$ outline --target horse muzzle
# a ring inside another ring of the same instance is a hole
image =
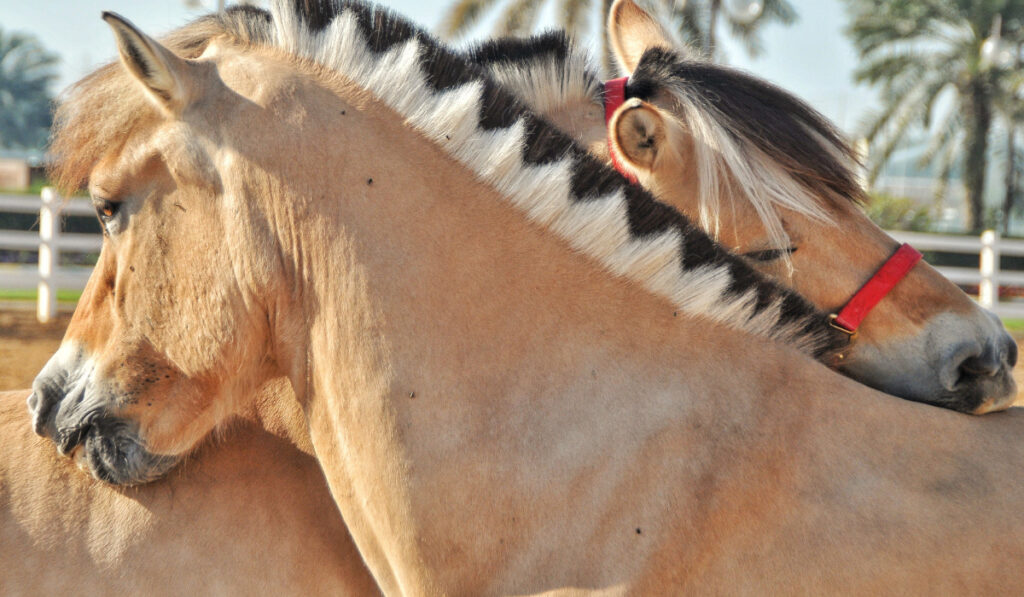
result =
[[[844,364],[842,370],[863,383],[899,397],[972,414],[982,414],[1008,408],[1015,399],[1017,390],[1013,372],[1018,356],[1018,346],[996,317],[979,309],[978,317],[973,319],[938,316],[930,328],[918,337],[879,346],[859,345],[855,357]]]
[[[27,401],[35,433],[53,441],[61,455],[74,457],[95,479],[117,485],[133,485],[151,481],[163,475],[178,461],[178,457],[155,454],[148,451],[136,423],[112,414],[111,409],[117,402],[116,397],[102,390],[102,384],[96,383],[93,364],[78,349],[62,346],[33,382],[33,391]]]

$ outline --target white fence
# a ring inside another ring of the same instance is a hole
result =
[[[1024,287],[1024,271],[999,269],[1001,255],[1024,256],[1024,241],[1003,239],[993,231],[986,231],[980,237],[939,235],[926,233],[904,232],[889,232],[896,240],[910,244],[920,251],[935,251],[979,255],[979,266],[975,268],[969,267],[937,267],[938,271],[956,284],[979,286],[978,303],[1005,317],[1024,317],[1024,303],[1010,300],[1000,301],[998,295],[998,287]]]
[[[98,234],[62,233],[60,223],[60,215],[79,215],[92,216],[95,211],[88,199],[72,199],[65,202],[52,188],[44,188],[41,198],[29,196],[0,196],[0,212],[39,214],[39,232],[25,231],[0,230],[0,250],[31,250],[39,252],[38,268],[5,264],[0,267],[0,290],[22,290],[36,288],[38,293],[37,313],[39,321],[46,322],[55,317],[57,305],[56,296],[58,288],[77,290],[83,289],[91,272],[92,267],[59,267],[60,252],[96,253],[102,247],[102,236]]]
[[[0,265],[0,290],[38,288],[38,318],[45,323],[56,315],[56,288],[76,290],[83,289],[91,271],[89,267],[58,267],[60,252],[98,252],[102,244],[102,235],[61,233],[60,215],[92,215],[95,211],[87,199],[62,200],[51,188],[45,188],[41,198],[26,196],[0,196],[0,212],[39,213],[39,232],[0,230],[0,249],[15,250],[39,250],[39,268]],[[989,230],[980,237],[948,236],[923,233],[890,232],[898,241],[909,243],[919,250],[979,255],[979,268],[939,267],[940,272],[957,284],[979,286],[978,302],[1004,316],[1024,317],[1024,302],[998,301],[997,291],[1000,284],[1004,286],[1024,287],[1024,271],[999,271],[999,255],[1024,256],[1024,241],[1002,239]]]

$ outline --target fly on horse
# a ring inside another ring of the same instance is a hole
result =
[[[1017,395],[1011,372],[1017,357],[1016,345],[996,317],[978,306],[928,264],[909,262],[906,277],[892,280],[890,290],[873,309],[865,310],[861,300],[878,286],[866,283],[889,257],[901,258],[905,252],[858,208],[864,197],[853,149],[827,120],[796,97],[764,81],[721,65],[689,59],[657,22],[630,0],[620,0],[611,7],[608,29],[616,55],[631,77],[602,84],[585,53],[560,31],[527,39],[507,38],[485,42],[469,51],[473,62],[486,65],[496,79],[597,154],[607,159],[610,145],[619,163],[661,199],[698,221],[722,243],[749,259],[757,268],[791,286],[823,310],[838,314],[837,323],[857,335],[850,351],[841,352],[840,370],[861,382],[895,395],[967,412],[982,413],[1007,407]],[[614,82],[622,85],[618,104],[611,99]],[[612,124],[611,134],[606,133],[606,119]],[[854,311],[863,321],[848,318]]]
[[[806,356],[828,357],[836,341],[823,315],[710,243],[677,214],[607,170],[457,56],[402,19],[361,4],[318,3],[299,9],[241,10],[185,28],[170,45],[187,50],[184,59],[111,14],[126,69],[107,69],[85,80],[65,105],[59,137],[67,183],[86,178],[109,236],[62,348],[37,379],[31,401],[38,430],[87,461],[95,475],[121,483],[150,479],[230,413],[243,408],[256,383],[285,373],[305,411],[310,436],[345,521],[377,581],[387,593],[528,593],[565,589],[649,593],[746,591],[873,592],[896,585],[912,590],[1021,588],[1022,579],[1011,565],[1024,551],[1020,501],[1021,419],[1015,411],[980,420],[887,397],[834,373]]]

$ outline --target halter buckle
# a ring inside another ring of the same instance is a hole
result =
[[[829,326],[847,335],[849,343],[853,343],[859,332],[855,329],[850,329],[837,322],[838,314],[834,313],[828,316],[828,320]]]

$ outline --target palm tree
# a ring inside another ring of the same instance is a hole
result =
[[[29,35],[6,32],[0,28],[0,147],[42,148],[46,144],[52,119],[50,86],[56,77],[55,67],[59,57],[44,49],[36,39]]]
[[[774,22],[790,25],[798,19],[795,10],[787,0],[667,0],[652,0],[664,19],[671,22],[684,41],[708,57],[714,57],[716,53],[716,32],[720,23],[724,19],[732,35],[738,39],[753,57],[763,50],[759,32],[763,25]],[[591,35],[594,24],[601,29],[601,53],[606,74],[613,72],[604,27],[604,17],[608,14],[612,0],[600,0],[599,7],[591,0],[558,0],[557,11],[560,26],[579,39]],[[534,31],[545,0],[505,0],[504,8],[493,33],[497,35],[523,35]],[[457,37],[470,29],[501,0],[454,0],[445,15],[440,26],[440,34],[447,38]],[[738,10],[729,10],[733,5],[746,5]],[[599,16],[593,13],[599,9]]]
[[[1011,217],[1014,212],[1019,210],[1018,200],[1021,190],[1021,172],[1024,167],[1024,159],[1019,150],[1018,144],[1020,128],[1024,128],[1024,102],[1021,98],[1021,94],[1024,90],[1024,55],[1024,38],[1017,42],[1015,50],[1011,52],[1013,60],[1007,64],[1012,67],[1002,80],[1004,84],[996,102],[996,110],[1002,125],[1004,135],[1005,149],[1001,157],[1004,167],[1005,190],[1002,207],[1003,221],[1003,233],[1008,235],[1010,231]]]
[[[921,126],[933,133],[921,163],[937,165],[940,179],[945,185],[957,165],[962,164],[962,178],[968,201],[968,229],[979,232],[984,225],[983,197],[989,137],[999,104],[1008,93],[1008,82],[1013,76],[1014,69],[991,64],[983,58],[982,46],[991,35],[1014,45],[1020,40],[1024,21],[1024,0],[847,0],[853,17],[849,32],[859,52],[862,62],[855,75],[857,79],[881,87],[883,108],[871,118],[866,136],[873,145],[869,173],[872,181],[913,126]],[[949,97],[952,104],[940,123],[933,127],[933,113],[941,97]]]

